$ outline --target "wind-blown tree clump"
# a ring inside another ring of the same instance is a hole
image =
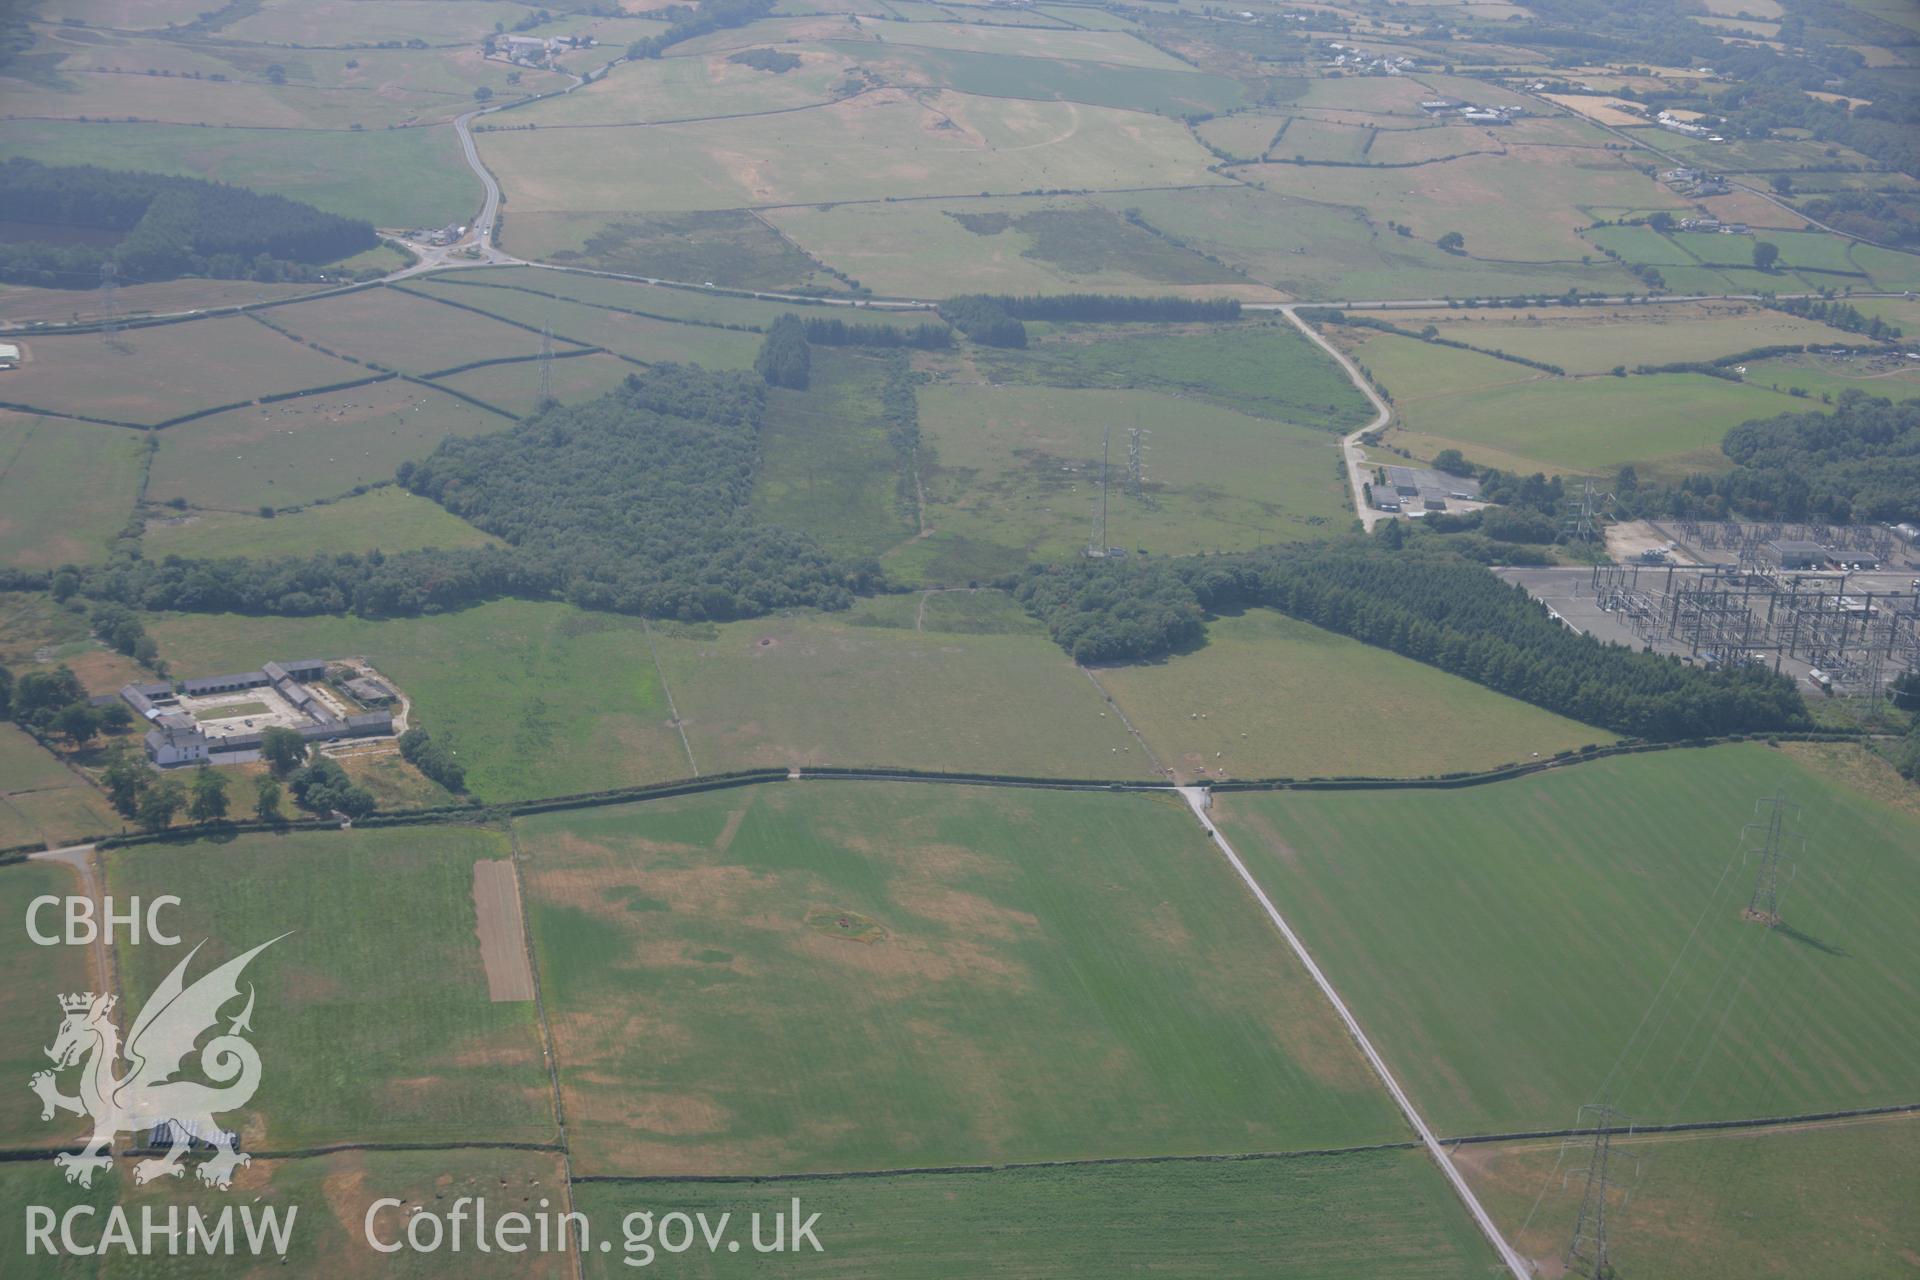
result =
[[[800,390],[806,389],[810,381],[811,359],[806,328],[797,316],[790,313],[780,316],[767,330],[755,362],[755,370],[768,385]]]
[[[1027,334],[1024,324],[1010,313],[999,300],[985,295],[965,295],[946,300],[940,304],[940,313],[947,321],[974,341],[983,345],[1012,348],[1024,348],[1027,344]]]

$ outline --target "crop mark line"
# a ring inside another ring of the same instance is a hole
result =
[[[676,707],[667,677],[660,664],[649,621],[643,616],[641,620],[651,656],[662,691],[668,703],[673,725],[678,733],[689,762],[693,777],[697,779],[700,775],[691,745]]]

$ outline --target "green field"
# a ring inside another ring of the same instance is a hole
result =
[[[1020,352],[986,349],[975,356],[994,382],[1075,387],[1149,389],[1202,400],[1248,414],[1332,430],[1360,426],[1372,418],[1372,410],[1338,365],[1285,320],[1177,330],[1127,326],[1079,327]]]
[[[1783,1280],[1812,1275],[1859,1280],[1908,1274],[1920,1252],[1920,1224],[1912,1211],[1920,1196],[1920,1118],[1902,1116],[1811,1127],[1615,1139],[1611,1152],[1624,1168],[1631,1197],[1615,1202],[1608,1236],[1621,1275],[1643,1280]],[[1557,1260],[1564,1255],[1579,1208],[1587,1149],[1577,1146],[1563,1159],[1558,1141],[1459,1149],[1456,1157],[1488,1208],[1524,1256]]]
[[[462,291],[479,287],[531,290],[534,296],[549,294],[599,307],[630,311],[655,318],[705,324],[762,328],[786,313],[796,311],[805,316],[839,316],[852,319],[854,313],[836,308],[759,300],[695,288],[675,288],[579,272],[523,267],[506,267],[464,271],[420,281],[418,287],[484,309],[499,309],[492,293]],[[858,314],[860,322],[914,325],[935,319],[929,310],[863,309]]]
[[[1098,106],[1183,115],[1229,110],[1241,104],[1245,89],[1233,79],[1181,69],[1149,68],[1001,53],[917,47],[912,42],[925,28],[909,27],[906,40],[888,40],[877,50],[871,42],[831,44],[827,47],[856,63],[882,68],[890,82],[950,89],[962,93],[1004,98],[1073,101]]]
[[[429,500],[389,485],[358,496],[264,519],[253,513],[215,511],[186,517],[172,516],[149,523],[142,542],[144,553],[157,560],[169,555],[196,557],[305,555],[322,546],[330,552],[402,551],[428,547],[451,548],[487,545],[497,541]]]
[[[1292,1280],[1472,1279],[1485,1275],[1487,1252],[1430,1162],[1413,1151],[1386,1151],[1270,1160],[1053,1168],[755,1184],[586,1184],[575,1189],[578,1205],[597,1220],[643,1204],[661,1211],[761,1213],[765,1222],[798,1194],[805,1214],[821,1213],[817,1232],[833,1274],[853,1280],[955,1280],[987,1274],[1032,1278],[1147,1273]],[[685,1275],[807,1275],[815,1259],[707,1257],[703,1249],[673,1260]],[[589,1277],[627,1274],[617,1262],[596,1253],[586,1261]]]
[[[391,1197],[408,1208],[383,1208],[376,1227],[382,1242],[405,1241],[406,1212],[425,1205],[446,1216],[459,1196],[486,1196],[489,1213],[537,1210],[540,1199],[552,1199],[552,1214],[564,1209],[562,1162],[552,1154],[517,1150],[349,1151],[301,1158],[258,1157],[235,1173],[231,1195],[209,1192],[190,1175],[135,1186],[129,1158],[86,1191],[66,1183],[59,1170],[44,1160],[0,1164],[0,1195],[14,1205],[41,1204],[63,1213],[70,1205],[91,1204],[98,1216],[76,1220],[76,1242],[87,1244],[105,1230],[109,1205],[124,1207],[138,1244],[144,1209],[164,1228],[170,1210],[180,1212],[179,1256],[167,1257],[165,1236],[155,1236],[155,1253],[141,1257],[115,1247],[103,1257],[34,1257],[23,1274],[110,1280],[137,1277],[254,1277],[269,1271],[301,1276],[381,1274],[411,1280],[453,1276],[523,1277],[554,1280],[575,1275],[571,1256],[562,1252],[509,1254],[475,1248],[470,1213],[461,1251],[374,1253],[367,1243],[363,1222],[374,1201]],[[186,1255],[186,1211],[190,1205],[215,1222],[229,1203],[236,1207],[233,1253]],[[247,1251],[239,1210],[243,1205],[259,1216],[269,1209],[294,1222],[285,1263],[269,1250],[257,1258]],[[0,1256],[25,1257],[24,1215],[17,1212],[0,1219]]]
[[[929,604],[926,630],[916,630],[917,597],[890,597],[860,604],[848,615],[796,614],[717,625],[656,627],[660,661],[701,772],[788,765],[886,766],[1085,778],[1138,778],[1150,772],[1143,753],[1064,653],[1024,618],[953,617]]]
[[[524,417],[538,412],[541,373],[537,362],[519,362],[470,370],[435,379],[434,384],[471,396],[497,408]],[[561,403],[570,404],[599,397],[619,387],[627,377],[640,371],[633,365],[610,354],[593,354],[552,361],[550,371],[552,397]]]
[[[1514,363],[1389,335],[1368,335],[1354,354],[1395,395],[1395,442],[1425,458],[1446,447],[1459,448],[1475,462],[1517,472],[1610,474],[1626,463],[1658,475],[1721,465],[1720,441],[1732,425],[1793,410],[1790,400],[1760,387],[1692,373],[1560,379]]]
[[[966,51],[1183,71],[1191,69],[1184,63],[1134,35],[1126,32],[1013,29],[1008,27],[946,23],[916,23],[903,26],[865,21],[855,24],[861,31],[872,34],[884,43]]]
[[[30,358],[6,376],[5,392],[9,402],[118,422],[149,425],[202,409],[369,376],[367,370],[307,348],[245,317],[224,317],[130,330],[109,339],[97,334],[35,336],[23,344]]]
[[[513,126],[535,123],[543,129],[580,125],[651,123],[782,110],[827,102],[838,96],[835,88],[851,64],[831,48],[804,45],[780,48],[801,58],[802,65],[777,75],[731,61],[725,54],[625,62],[584,89],[516,111],[502,119]]]
[[[1208,296],[1230,293],[1256,300],[1272,300],[1276,295],[1231,270],[1128,222],[1122,214],[1136,203],[1136,193],[1113,197],[1113,208],[1082,198],[1048,197],[797,206],[768,211],[766,218],[817,257],[880,292],[914,299],[983,291],[1016,294],[1072,292],[1172,293]]]
[[[992,578],[1029,562],[1070,557],[1086,544],[1099,490],[1104,431],[1112,431],[1108,515],[1109,544],[1161,554],[1247,549],[1274,542],[1316,537],[1343,526],[1349,517],[1333,439],[1328,433],[1155,392],[1025,386],[984,387],[934,383],[920,394],[923,445],[932,451],[922,463],[930,537],[897,548],[885,564],[910,580],[950,586]],[[1129,430],[1147,429],[1146,481],[1137,497],[1124,481]]]
[[[370,385],[216,414],[165,430],[153,462],[147,497],[159,503],[177,498],[198,509],[248,512],[264,505],[280,508],[341,496],[355,487],[391,480],[400,463],[426,455],[442,438],[499,432],[512,424],[509,419],[421,384],[396,378]]]
[[[109,806],[104,795],[58,761],[26,733],[10,724],[0,724],[0,848],[31,844],[61,845],[73,840],[121,831],[124,821]]]
[[[247,977],[260,991],[253,1038],[268,1069],[251,1104],[223,1118],[250,1145],[282,1150],[345,1141],[553,1140],[555,1133],[533,1001],[492,1002],[481,965],[472,887],[474,861],[509,857],[508,838],[497,830],[444,826],[409,829],[265,835],[129,848],[107,853],[107,891],[116,895],[177,895],[182,901],[169,921],[184,947],[128,946],[117,949],[126,1002],[135,1009],[193,945],[206,938],[189,977],[269,939],[288,934],[249,965]]]
[[[104,559],[111,541],[127,523],[139,488],[145,443],[140,434],[125,429],[0,411],[0,564],[29,569],[51,569],[67,563],[82,564]]]
[[[831,553],[852,557],[876,556],[916,534],[912,483],[888,438],[889,424],[879,409],[886,368],[883,359],[851,349],[815,348],[808,391],[770,390],[754,481],[753,511],[760,520],[813,535]]]
[[[1444,672],[1264,609],[1210,621],[1204,647],[1157,663],[1102,669],[1098,677],[1130,722],[1180,779],[1235,777],[1417,776],[1488,768],[1591,743],[1612,741],[1613,735],[1497,694]]]
[[[1596,318],[1586,312],[1511,319],[1499,312],[1452,313],[1447,317],[1431,317],[1442,337],[1558,365],[1573,373],[1605,373],[1617,365],[1633,366],[1709,360],[1756,348],[1794,343],[1854,342],[1860,340],[1826,325],[1758,307],[1735,314],[1702,315],[1665,307],[1610,312]],[[1429,317],[1414,319],[1388,314],[1383,317],[1405,328],[1420,329]]]
[[[1744,380],[1754,386],[1783,391],[1797,389],[1816,400],[1834,399],[1851,390],[1900,402],[1920,394],[1920,371],[1899,352],[1876,358],[1823,356],[1807,354],[1777,357],[1748,364]],[[1810,411],[1813,406],[1801,405],[1799,409]]]
[[[515,290],[492,289],[482,292],[468,286],[426,284],[407,287],[409,291],[471,307],[535,328],[549,326],[556,338],[604,348],[612,352],[650,363],[696,363],[712,369],[750,368],[759,346],[758,335],[700,325],[679,324]]]
[[[73,867],[45,862],[26,862],[0,867],[0,905],[9,924],[0,943],[0,961],[9,980],[0,989],[0,1013],[10,1030],[0,1048],[0,1066],[18,1086],[0,1093],[0,1140],[9,1148],[47,1145],[62,1139],[72,1127],[68,1116],[51,1123],[40,1120],[41,1103],[25,1085],[32,1074],[51,1066],[42,1049],[53,1043],[63,1015],[56,997],[64,993],[101,989],[101,978],[93,972],[92,951],[85,946],[39,946],[30,939],[25,926],[30,902],[41,896],[63,897],[81,892],[81,883]],[[16,729],[0,725],[0,765],[13,785]],[[60,907],[42,910],[38,923],[43,933],[61,933]],[[19,1216],[9,1213],[9,1229]]]
[[[175,671],[190,675],[247,669],[275,654],[365,655],[412,698],[414,719],[458,752],[471,792],[484,800],[504,800],[596,790],[686,776],[690,771],[637,619],[583,612],[564,605],[503,601],[435,617],[373,621],[350,617],[246,618],[228,615],[155,616],[148,625]]]
[[[1030,1159],[1287,1150],[1399,1139],[1403,1126],[1313,986],[1176,799],[874,783],[800,782],[526,819],[515,824],[526,862],[528,911],[562,1078],[575,1172],[714,1173],[881,1169]]]
[[[538,211],[514,214],[508,234],[513,251],[529,259],[559,265],[727,288],[836,293],[844,284],[748,210],[724,210],[671,213],[634,212],[618,209],[580,212]],[[547,291],[564,292],[567,286],[546,285]]]
[[[376,288],[277,307],[266,315],[277,326],[318,347],[401,372],[423,375],[486,360],[540,354],[541,334],[460,308],[445,306],[400,288]]]
[[[47,162],[141,169],[217,180],[304,201],[331,212],[366,219],[382,227],[436,226],[470,217],[480,202],[480,185],[466,165],[451,127],[363,131],[259,129],[8,120],[0,123],[0,157],[25,156]]]
[[[1290,904],[1293,923],[1432,1125],[1445,1134],[1561,1127],[1603,1089],[1640,1123],[1777,1115],[1909,1102],[1920,1073],[1920,1013],[1908,995],[1920,958],[1920,820],[1764,745],[1658,752],[1566,767],[1546,775],[1455,792],[1239,794],[1216,800],[1215,816],[1274,898]],[[1772,931],[1741,919],[1754,883],[1755,861],[1739,852],[1758,799],[1779,791],[1801,805],[1796,825],[1808,838],[1780,898],[1786,926]]]

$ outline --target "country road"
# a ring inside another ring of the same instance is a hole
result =
[[[1277,308],[1291,323],[1337,362],[1355,386],[1373,405],[1377,416],[1368,424],[1341,438],[1340,446],[1356,513],[1364,528],[1370,531],[1381,516],[1365,499],[1366,457],[1360,439],[1364,434],[1384,427],[1391,418],[1391,408],[1350,359],[1297,314],[1297,305],[1287,304]]]
[[[1209,792],[1203,787],[1184,786],[1177,788],[1214,844],[1221,851],[1332,1006],[1368,1062],[1503,1263],[1515,1280],[1531,1280],[1531,1269],[1506,1240],[1423,1117],[1419,1114],[1345,1003],[1275,905],[1207,814]]]

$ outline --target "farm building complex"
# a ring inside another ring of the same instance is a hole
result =
[[[177,685],[161,682],[131,683],[121,688],[120,698],[151,724],[143,743],[148,760],[160,768],[202,763],[227,764],[257,760],[264,733],[273,726],[293,729],[310,743],[390,736],[397,731],[391,710],[363,710],[326,685],[329,664],[318,659],[267,663],[259,670],[180,681]],[[370,674],[360,673],[342,682],[349,695],[363,705],[391,703],[396,696],[390,686]]]

